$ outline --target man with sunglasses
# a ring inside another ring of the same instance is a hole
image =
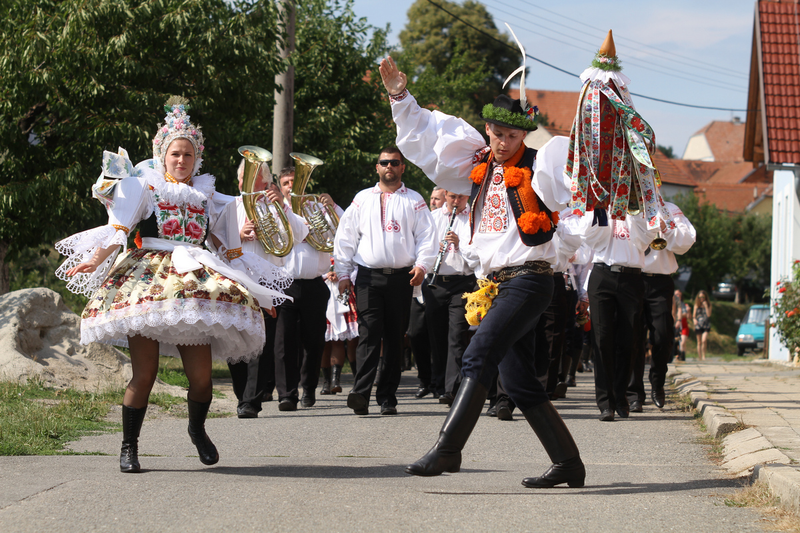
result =
[[[554,464],[542,476],[523,479],[524,487],[547,488],[566,483],[571,487],[583,487],[586,473],[575,441],[536,376],[536,368],[549,362],[548,354],[535,351],[535,326],[551,299],[554,285],[552,268],[561,246],[579,247],[580,235],[569,235],[569,226],[558,223],[557,214],[570,200],[570,189],[563,177],[569,139],[556,136],[537,153],[523,144],[527,132],[536,130],[536,108],[502,94],[482,109],[488,144],[481,134],[462,119],[422,108],[406,88],[407,79],[389,56],[380,63],[381,78],[390,98],[399,148],[436,184],[458,194],[470,194],[471,214],[468,252],[477,255],[476,275],[498,285],[486,285],[472,297],[479,326],[462,359],[462,381],[435,445],[420,459],[406,468],[407,474],[431,476],[460,471],[462,450],[481,413],[490,386],[499,374],[507,393],[522,412]],[[526,94],[521,83],[520,94]]]
[[[415,288],[421,285],[426,273],[431,270],[437,254],[433,220],[423,197],[403,184],[402,177],[405,168],[402,155],[397,147],[391,146],[382,150],[376,166],[379,182],[373,187],[359,192],[341,218],[336,234],[334,248],[335,270],[339,280],[339,291],[342,295],[354,288],[358,310],[359,339],[356,351],[357,368],[354,386],[348,396],[347,405],[358,415],[368,415],[369,400],[379,365],[381,370],[376,390],[376,399],[382,415],[397,415],[396,392],[400,382],[403,338],[408,326],[411,301]],[[354,287],[349,275],[357,265],[358,271]]]

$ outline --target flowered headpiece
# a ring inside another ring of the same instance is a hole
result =
[[[517,43],[522,55],[522,65],[511,74],[504,82],[503,89],[516,74],[520,74],[520,100],[513,100],[505,95],[498,96],[493,103],[485,105],[480,116],[488,122],[502,126],[530,131],[536,130],[539,113],[538,107],[528,104],[525,86],[526,56],[525,50],[517,38],[510,26],[505,23]]]
[[[187,112],[189,108],[188,100],[182,97],[173,96],[166,103],[164,107],[166,114],[164,123],[160,126],[153,140],[153,156],[156,164],[163,171],[165,167],[165,156],[170,145],[174,140],[182,138],[190,141],[194,147],[195,155],[195,161],[192,175],[196,175],[202,163],[202,154],[204,150],[204,137],[199,126],[193,125]]]

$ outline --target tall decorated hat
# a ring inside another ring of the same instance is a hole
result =
[[[157,169],[163,172],[165,168],[165,157],[171,143],[177,139],[188,139],[194,148],[195,161],[192,175],[196,175],[202,163],[202,154],[204,150],[204,137],[200,127],[193,125],[187,112],[190,107],[187,99],[177,96],[172,96],[166,103],[164,107],[166,114],[164,121],[159,127],[153,140],[153,156]]]
[[[480,116],[487,122],[506,127],[528,131],[536,131],[539,114],[538,106],[528,105],[525,87],[526,57],[525,51],[510,26],[505,23],[517,43],[521,53],[523,62],[521,66],[508,76],[504,83],[503,88],[518,74],[520,74],[520,99],[513,99],[504,94],[499,95],[493,102],[484,106]]]
[[[654,131],[635,109],[628,88],[630,81],[622,72],[611,29],[608,34],[589,67],[581,75],[583,86],[580,92],[576,115],[572,126],[566,171],[571,179],[571,206],[575,214],[582,215],[595,208],[607,210],[612,219],[624,220],[628,213],[645,212],[648,227],[652,228],[660,224],[661,218],[672,228],[675,223],[660,194],[660,177],[652,158],[657,148]]]

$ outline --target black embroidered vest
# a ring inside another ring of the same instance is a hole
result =
[[[524,233],[518,224],[523,211],[523,204],[517,187],[506,187],[510,206],[514,214],[520,239],[526,246],[535,246],[543,244],[552,240],[556,225],[552,225],[548,231],[539,231],[533,234]],[[484,195],[490,181],[491,168],[487,168],[488,175],[483,178],[482,184],[473,183],[470,196],[470,221],[471,235],[475,234],[475,224],[474,215],[476,211],[475,201]],[[532,169],[537,151],[527,147],[522,157],[515,167]],[[533,193],[536,198],[540,211],[544,213],[552,220],[552,213],[534,191]],[[485,156],[478,164],[488,162],[490,151]]]

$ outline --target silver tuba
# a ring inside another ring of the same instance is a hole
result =
[[[256,235],[266,253],[280,257],[287,255],[293,247],[293,238],[291,228],[282,206],[279,202],[272,202],[277,217],[273,215],[268,206],[257,201],[259,196],[264,195],[264,191],[252,192],[258,171],[261,165],[272,160],[272,154],[265,149],[255,146],[246,145],[239,147],[238,151],[245,160],[244,173],[242,187],[243,205],[247,216],[254,224]]]
[[[295,174],[291,194],[291,203],[293,212],[306,220],[309,230],[306,240],[313,248],[321,252],[329,253],[333,251],[335,233],[339,223],[339,219],[333,207],[328,205],[323,206],[318,195],[304,194],[305,189],[311,174],[316,167],[323,164],[323,161],[313,156],[301,153],[293,152],[289,156],[295,160]]]

